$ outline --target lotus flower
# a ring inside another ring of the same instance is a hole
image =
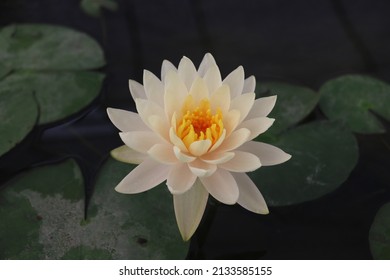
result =
[[[129,85],[138,113],[111,108],[107,109],[110,120],[122,132],[118,133],[125,145],[113,150],[111,154],[116,159],[125,162],[139,164],[114,189],[123,194],[133,194],[146,191],[165,181],[168,189],[172,193],[176,218],[180,232],[184,240],[190,239],[201,221],[207,202],[209,194],[224,204],[239,204],[250,211],[261,214],[267,214],[268,210],[265,200],[257,187],[245,173],[253,171],[262,166],[279,164],[288,160],[291,156],[280,149],[269,144],[252,141],[260,134],[266,131],[275,121],[267,116],[276,103],[276,96],[255,99],[255,76],[245,79],[243,66],[238,67],[223,80],[216,62],[211,54],[206,54],[197,70],[190,59],[183,57],[177,68],[167,60],[162,63],[161,80],[149,71],[144,70],[143,85],[130,79]]]

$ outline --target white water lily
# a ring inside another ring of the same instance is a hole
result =
[[[147,191],[165,181],[173,197],[175,213],[179,229],[184,240],[188,240],[194,233],[200,222],[210,193],[218,201],[227,204],[239,204],[250,211],[261,214],[268,214],[268,208],[261,193],[245,172],[251,172],[262,166],[279,164],[288,160],[291,156],[280,149],[269,144],[252,141],[255,137],[267,130],[275,120],[267,117],[276,103],[276,96],[255,99],[255,78],[251,76],[245,80],[243,67],[238,67],[223,80],[216,62],[211,54],[206,54],[197,70],[194,65],[186,56],[182,58],[177,68],[167,60],[162,63],[161,80],[149,71],[144,70],[143,85],[130,79],[129,85],[138,113],[111,108],[107,109],[110,120],[121,131],[120,136],[125,145],[112,151],[113,157],[121,161],[138,164],[114,189],[120,193],[131,194]]]

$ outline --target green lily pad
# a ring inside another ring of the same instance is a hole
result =
[[[0,118],[1,122],[0,129],[0,156],[4,154],[14,147],[18,143],[22,141],[30,132],[36,124],[38,117],[38,107],[36,102],[32,93],[25,92],[5,91],[0,91]]]
[[[0,259],[144,259],[185,258],[188,244],[182,241],[178,232],[172,209],[172,199],[164,186],[135,197],[118,194],[113,188],[118,181],[133,167],[111,160],[106,163],[101,172],[88,212],[89,216],[88,220],[84,220],[84,187],[83,178],[79,168],[74,160],[69,159],[58,164],[38,167],[24,173],[8,183],[0,191],[0,218],[2,226],[0,228]]]
[[[269,116],[276,119],[274,124],[267,132],[267,134],[277,134],[290,127],[298,123],[310,114],[317,104],[319,100],[319,94],[309,88],[301,86],[278,82],[267,82],[263,83],[260,83],[258,87],[258,97],[277,95],[277,101],[274,108]]]
[[[102,73],[87,71],[61,71],[57,72],[21,71],[17,71],[3,79],[0,83],[0,91],[13,91],[34,92],[40,109],[39,124],[45,124],[57,121],[69,116],[78,112],[88,105],[98,96],[104,77]],[[22,123],[14,122],[14,126],[17,127]]]
[[[90,236],[91,243],[101,248],[105,246],[109,247],[119,258],[142,259],[184,259],[188,250],[188,243],[183,242],[177,226],[174,213],[172,196],[164,183],[144,193],[132,195],[128,195],[117,193],[114,188],[134,167],[134,165],[125,164],[110,158],[103,167],[100,173],[95,187],[95,191],[91,200],[88,211],[88,221],[92,224],[98,225],[95,233]]]
[[[118,9],[118,5],[116,1],[114,0],[82,0],[80,4],[83,11],[89,15],[95,17],[99,17],[101,14],[101,8],[105,8],[112,11],[116,11]]]
[[[105,64],[102,50],[97,42],[92,38],[86,34],[81,33],[65,27],[51,25],[37,24],[19,24],[17,25],[11,25],[0,29],[0,60],[2,64],[15,70],[19,69],[48,70],[74,70],[99,68]]]
[[[369,233],[370,249],[374,259],[383,259],[390,260],[390,202],[381,207],[375,217]]]
[[[384,133],[385,129],[379,120],[371,112],[371,111],[381,116],[388,121],[390,121],[390,85],[377,79],[365,76],[355,75],[346,75],[329,81],[324,84],[320,90],[321,95],[320,108],[329,119],[340,121],[346,125],[350,129],[354,132],[361,133]]]
[[[38,124],[45,124],[57,121],[74,114],[87,106],[92,100],[98,96],[104,78],[104,74],[85,70],[101,67],[105,63],[102,50],[97,42],[88,35],[64,27],[39,24],[22,24],[18,25],[11,25],[0,29],[0,59],[1,63],[0,74],[3,78],[0,82],[0,91],[29,92],[34,92],[39,108],[40,114]],[[21,123],[14,123],[15,127],[20,127]]]
[[[283,133],[271,143],[292,155],[292,158],[288,161],[279,165],[261,168],[257,171],[249,174],[261,191],[270,206],[283,206],[295,204],[315,199],[323,196],[337,189],[347,178],[357,163],[358,157],[358,149],[357,142],[353,134],[340,128],[338,125],[327,121],[309,123],[287,131]]]
[[[68,160],[59,164],[35,168],[23,174],[6,184],[0,193],[0,218],[2,226],[0,228],[0,259],[58,259],[65,255],[69,249],[80,245],[86,233],[80,225],[84,217],[84,188],[82,175],[78,166],[73,160]]]

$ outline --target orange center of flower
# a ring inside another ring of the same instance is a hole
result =
[[[223,131],[223,116],[220,108],[217,108],[216,112],[212,113],[210,107],[210,103],[209,99],[205,98],[200,101],[198,106],[196,108],[194,102],[192,95],[188,95],[183,105],[182,110],[182,114],[183,116],[177,127],[177,136],[182,139],[187,148],[195,141],[209,139],[212,143],[212,145],[218,140],[221,135]]]

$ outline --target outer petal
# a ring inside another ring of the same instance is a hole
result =
[[[230,107],[231,98],[230,97],[230,91],[228,86],[227,85],[223,85],[219,87],[218,87],[211,96],[210,100],[211,106],[211,110],[212,112],[216,112],[218,108],[220,108],[224,116],[228,111]]]
[[[255,93],[248,93],[240,95],[238,97],[233,100],[232,100],[230,108],[232,110],[236,109],[236,110],[240,111],[240,118],[239,122],[240,122],[245,119],[252,107],[254,103],[255,97]]]
[[[209,194],[198,179],[190,190],[182,194],[177,195],[173,195],[175,213],[178,226],[183,239],[186,241],[189,240],[197,228],[201,220],[207,204],[208,196]]]
[[[195,80],[193,83],[189,92],[193,97],[195,104],[198,104],[202,99],[207,98],[208,100],[209,96],[209,92],[207,86],[204,81],[203,79],[198,77]]]
[[[243,94],[244,93],[246,93],[255,92],[256,80],[254,76],[253,75],[244,80]]]
[[[268,130],[269,127],[271,127],[275,120],[275,119],[270,118],[266,117],[262,117],[258,118],[247,120],[241,123],[238,127],[239,128],[245,128],[249,129],[251,133],[248,139],[248,140],[252,140],[253,139],[262,133],[263,133]]]
[[[194,65],[192,61],[188,58],[184,56],[181,60],[178,67],[178,73],[180,77],[184,82],[188,90],[190,89],[194,81],[198,75],[198,74]]]
[[[204,77],[208,70],[213,67],[217,65],[214,58],[210,53],[206,53],[206,54],[201,62],[201,63],[198,69],[198,73],[200,77]]]
[[[291,155],[286,153],[282,150],[272,145],[260,142],[253,141],[249,141],[241,146],[238,150],[249,152],[254,154],[259,157],[259,158],[261,162],[262,166],[268,166],[273,165],[280,164],[290,159]]]
[[[138,98],[145,99],[147,98],[145,92],[144,87],[139,83],[133,80],[129,80],[129,86],[130,92],[134,100]]]
[[[195,182],[195,181],[197,177],[191,172],[186,163],[179,163],[171,168],[170,172],[169,172],[167,180],[167,184],[168,188],[172,194],[180,194],[185,192],[189,190]]]
[[[233,176],[235,179],[239,188],[239,197],[237,203],[246,209],[255,213],[262,214],[268,214],[269,212],[268,208],[264,199],[262,195],[256,186],[249,177],[249,176],[244,173],[234,173]]]
[[[120,136],[123,142],[129,147],[137,151],[142,153],[146,153],[150,148],[156,144],[162,144],[162,139],[157,135],[153,132],[149,131],[137,131],[133,132],[119,133]]]
[[[156,186],[166,180],[170,169],[169,165],[163,165],[151,159],[146,159],[126,176],[116,187],[115,190],[118,192],[128,194],[133,194],[143,192],[148,190]]]
[[[152,101],[141,99],[136,99],[135,102],[137,110],[139,114],[139,115],[145,124],[148,125],[152,130],[152,128],[149,122],[149,117],[152,116],[157,116],[162,120],[167,121],[165,113],[162,107],[159,106],[159,105]]]
[[[110,153],[113,158],[119,161],[127,163],[135,164],[139,164],[145,160],[148,156],[147,154],[141,153],[134,150],[130,148],[125,145],[124,145],[117,148],[113,149]]]
[[[152,158],[161,163],[166,164],[174,164],[178,163],[178,160],[175,155],[173,151],[173,146],[169,144],[157,144],[153,146],[148,150],[148,153]]]
[[[164,97],[164,86],[163,84],[154,74],[147,70],[144,70],[143,81],[144,85],[145,93],[148,99],[154,102],[160,106],[163,107]]]
[[[260,98],[255,100],[251,110],[250,111],[247,117],[247,119],[251,119],[261,117],[265,117],[271,112],[275,105],[277,97],[276,95],[267,97]]]
[[[225,204],[234,204],[237,202],[239,195],[239,190],[236,182],[231,173],[227,171],[222,169],[218,169],[214,174],[208,177],[204,177],[200,179],[207,191],[215,198],[219,201]]]
[[[172,120],[172,116],[175,111],[179,111],[184,101],[184,100],[188,93],[186,86],[177,73],[171,71],[166,75],[165,82],[165,89],[164,100],[165,112],[168,120]]]
[[[225,163],[218,165],[218,167],[225,169],[229,171],[238,172],[251,172],[261,167],[261,164],[259,158],[251,153],[239,151],[235,151],[235,156],[229,161]]]
[[[211,95],[217,88],[221,87],[222,83],[221,76],[219,68],[215,65],[208,69],[208,70],[204,76],[203,78],[207,86],[210,93]]]
[[[177,72],[177,68],[169,61],[168,60],[164,60],[162,64],[161,71],[161,80],[164,84],[165,78],[167,73],[171,71],[176,72]]]
[[[233,71],[223,80],[223,84],[227,84],[230,88],[231,99],[232,98],[233,99],[237,97],[242,94],[243,89],[244,85],[244,70],[242,66],[240,66]]]
[[[150,130],[142,120],[138,114],[133,112],[119,109],[111,108],[107,108],[107,113],[112,123],[120,130],[125,132],[134,131],[140,131],[144,130],[146,131]]]

